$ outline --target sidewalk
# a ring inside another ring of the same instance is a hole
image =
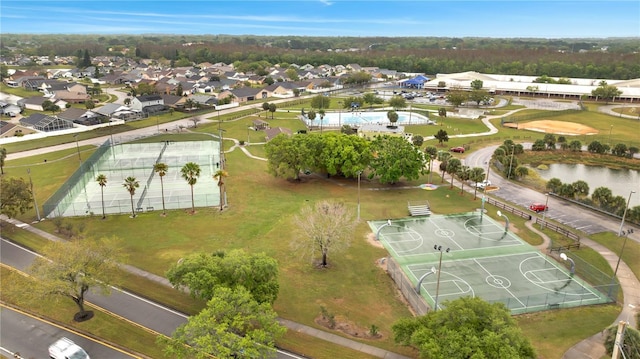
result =
[[[616,324],[620,321],[624,321],[628,322],[630,326],[636,328],[637,324],[635,313],[632,306],[638,306],[640,303],[640,282],[625,262],[620,261],[617,274],[624,297],[623,309],[612,325]],[[603,344],[605,341],[601,331],[592,336],[583,340],[572,347],[563,355],[562,359],[595,359],[600,358],[606,355],[606,351]],[[618,256],[605,247],[594,241],[583,237],[580,242],[596,251],[604,257],[612,268],[616,268]],[[524,223],[528,228],[539,235],[543,238],[543,243],[537,247],[542,251],[546,251],[550,242],[550,238],[533,226],[533,221],[528,221]]]
[[[290,330],[312,336],[347,348],[365,353],[379,358],[390,359],[411,359],[411,358],[369,345],[352,340],[308,326],[285,319],[279,318],[279,322]],[[9,219],[4,215],[0,215],[0,219],[51,241],[64,241],[66,240],[36,228],[29,224],[13,219]],[[121,265],[124,269],[131,273],[172,288],[172,286],[166,278],[147,272],[136,267],[128,265]]]

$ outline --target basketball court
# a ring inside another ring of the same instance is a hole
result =
[[[397,262],[415,287],[422,278],[419,289],[420,294],[432,308],[438,302],[438,308],[443,308],[443,302],[465,296],[479,297],[489,302],[502,302],[515,314],[565,307],[571,307],[610,302],[609,298],[576,275],[571,253],[563,264],[543,254],[510,231],[504,231],[506,226],[479,212],[451,215],[432,215],[428,217],[409,218],[390,221],[373,221],[369,223],[376,236]]]

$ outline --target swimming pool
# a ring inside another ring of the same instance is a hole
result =
[[[381,112],[352,112],[327,112],[322,120],[317,114],[316,117],[312,122],[306,117],[302,120],[309,126],[340,127],[344,125],[356,126],[369,124],[374,125],[386,125],[390,123],[387,117],[387,111]],[[433,124],[435,123],[424,115],[408,112],[397,112],[399,116],[397,123],[399,125],[422,124]]]

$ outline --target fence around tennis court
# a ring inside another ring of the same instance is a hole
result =
[[[219,206],[221,198],[220,190],[212,176],[220,166],[219,149],[215,148],[216,141],[192,141],[188,143],[178,142],[163,142],[139,144],[122,144],[112,147],[108,141],[97,149],[47,201],[43,206],[45,217],[88,215],[100,213],[104,210],[105,214],[113,214],[161,210],[164,197],[165,209],[177,209],[181,208]],[[179,175],[181,167],[188,162],[195,162],[201,167],[201,174],[192,198],[190,188]],[[119,183],[130,175],[139,180],[140,187],[136,192],[133,205],[132,199]],[[164,177],[164,192],[161,192],[160,182],[155,175],[153,167],[159,160],[169,167],[168,175]],[[110,184],[102,189],[94,179],[99,174],[104,174],[108,179]],[[104,202],[102,197],[104,190]]]

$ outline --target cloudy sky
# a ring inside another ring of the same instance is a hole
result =
[[[426,0],[416,1],[394,0],[291,0],[287,1],[253,0],[108,0],[60,1],[0,0],[0,33],[67,34],[208,34],[328,36],[395,36],[573,38],[596,37],[640,37],[640,0],[615,1],[532,1],[518,0],[488,1]]]

